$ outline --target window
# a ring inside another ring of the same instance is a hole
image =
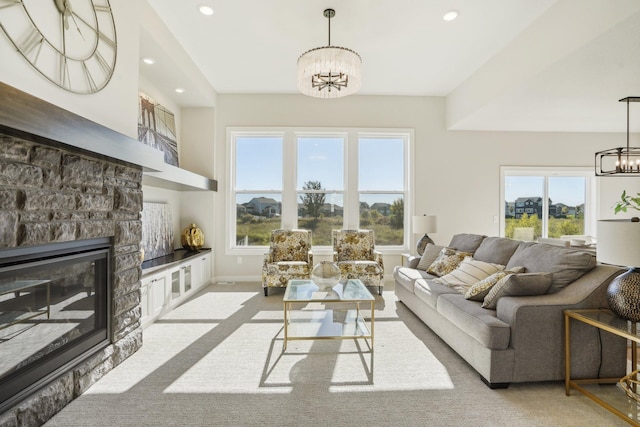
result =
[[[235,192],[235,207],[234,211],[236,238],[235,245],[242,246],[269,245],[270,230],[280,227],[280,222],[282,203],[282,169],[283,160],[282,155],[283,141],[282,136],[262,136],[238,135],[234,143],[235,153],[234,172]]]
[[[594,171],[590,168],[547,168],[503,167],[501,171],[501,220],[501,235],[510,238],[522,239],[522,235],[534,240],[540,237],[549,238],[559,238],[565,235],[593,235],[595,231],[595,196]]]
[[[376,246],[400,250],[408,247],[408,238],[403,230],[409,214],[405,206],[409,196],[408,165],[411,131],[363,131],[351,129],[320,130],[286,128],[282,129],[228,129],[230,179],[227,234],[229,253],[263,253],[273,229],[298,227],[312,230],[313,247],[331,247],[332,229],[353,228],[374,229],[376,237]]]

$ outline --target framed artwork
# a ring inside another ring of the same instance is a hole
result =
[[[173,239],[174,239],[170,206],[165,203],[143,202],[142,219],[142,240],[141,245],[144,252],[144,261],[161,257],[173,253]]]
[[[179,166],[178,149],[177,142],[175,118],[174,114],[165,107],[156,102],[146,94],[139,92],[138,125],[138,140],[164,153],[165,162],[175,166]]]

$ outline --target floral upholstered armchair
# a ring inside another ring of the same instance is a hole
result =
[[[342,279],[358,279],[362,281],[365,286],[378,286],[378,294],[382,295],[384,270],[382,254],[374,249],[375,245],[375,239],[373,230],[332,230],[333,250],[333,259],[338,265],[341,271]]]
[[[264,257],[262,272],[262,284],[265,296],[268,296],[268,287],[286,287],[290,279],[309,279],[311,271],[313,267],[313,256],[311,250],[311,231],[300,229],[279,229],[273,231],[270,238],[270,245],[269,250]]]

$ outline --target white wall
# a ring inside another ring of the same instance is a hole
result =
[[[0,78],[3,82],[58,106],[131,137],[137,139],[137,119],[138,55],[139,2],[127,0],[110,0],[115,20],[118,46],[117,61],[112,79],[104,89],[95,94],[81,95],[68,92],[51,83],[37,72],[15,49],[4,34],[0,34],[0,44],[1,72]]]
[[[227,196],[226,127],[251,126],[368,127],[415,128],[415,175],[416,189],[415,212],[438,215],[438,233],[430,234],[437,244],[448,244],[452,235],[462,232],[499,235],[499,224],[493,221],[499,214],[499,167],[506,165],[557,166],[593,166],[594,152],[617,145],[623,136],[616,134],[491,132],[448,131],[445,126],[445,98],[432,97],[354,96],[332,100],[320,100],[298,95],[243,95],[219,94],[217,107],[215,164],[219,183],[215,222],[219,235],[215,243],[217,280],[259,280],[262,256],[243,256],[243,264],[238,264],[235,256],[225,255],[225,243],[222,238],[225,225],[225,201]],[[640,187],[640,179],[620,178],[621,184],[607,183],[603,204],[619,197],[619,185]],[[400,256],[390,256],[384,259],[387,273],[400,261]],[[599,204],[602,216],[607,210]],[[598,178],[599,182],[611,178]]]

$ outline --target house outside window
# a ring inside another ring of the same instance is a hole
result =
[[[376,247],[386,252],[407,250],[410,241],[403,225],[408,224],[409,212],[405,204],[410,200],[409,156],[412,130],[385,130],[281,128],[229,128],[228,133],[228,165],[231,170],[227,211],[227,254],[262,254],[269,241],[271,230],[279,228],[303,228],[312,230],[312,243],[316,252],[329,251],[331,244],[331,230],[347,228],[373,229],[376,237]]]
[[[548,238],[558,238],[569,235],[595,235],[595,182],[593,169],[576,167],[555,168],[541,167],[500,167],[501,183],[501,236],[512,238],[521,238],[526,235],[531,241],[541,237]],[[510,206],[514,206],[513,212],[510,211]]]

